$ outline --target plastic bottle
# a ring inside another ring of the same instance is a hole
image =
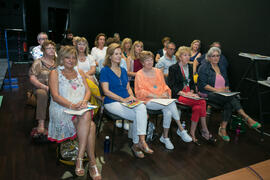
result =
[[[240,121],[237,125],[236,131],[235,142],[237,143],[239,139],[239,137],[241,130],[241,124]]]
[[[105,137],[104,146],[104,153],[109,153],[110,151],[110,137],[108,136]]]
[[[182,124],[183,129],[187,128],[186,127],[185,121],[183,121]]]

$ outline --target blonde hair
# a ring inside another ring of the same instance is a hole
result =
[[[85,43],[86,46],[85,51],[86,52],[84,52],[87,57],[89,53],[89,45],[87,39],[84,37],[78,37],[78,39],[76,41],[76,47],[77,53],[79,53],[78,48],[78,43],[81,42]]]
[[[132,40],[129,38],[124,38],[121,44],[121,49],[123,53],[125,50],[125,44],[130,43],[132,46]]]
[[[164,42],[169,41],[170,43],[171,39],[170,37],[163,37],[162,40],[162,44],[164,44]]]
[[[181,46],[181,48],[180,46],[175,54],[176,58],[177,56],[178,61],[180,61],[180,56],[185,53],[189,53],[187,54],[191,55],[191,48],[186,46]]]
[[[192,47],[195,43],[199,43],[199,47],[198,51],[200,48],[201,41],[199,40],[193,40],[190,47],[192,51]]]
[[[106,35],[104,33],[100,33],[96,36],[94,44],[96,48],[97,46],[98,48],[98,41],[101,36],[104,36],[105,38],[105,43],[106,41]]]
[[[74,36],[72,40],[73,44],[74,45],[76,46],[79,38],[81,38],[79,36],[75,36],[75,38]]]
[[[131,59],[135,60],[135,59],[139,57],[136,57],[135,50],[135,46],[137,45],[141,45],[143,50],[143,42],[141,41],[135,41],[132,46],[130,51],[130,55]],[[138,54],[137,56],[139,56]]]
[[[150,51],[142,51],[139,55],[140,62],[143,63],[146,59],[150,58],[154,59],[154,56],[152,52]]]
[[[60,47],[62,48],[58,51],[57,64],[61,66],[63,65],[63,62],[64,58],[71,57],[69,56],[74,55],[76,59],[76,65],[78,61],[77,58],[77,49],[76,51],[75,47],[71,46],[62,46],[64,47]]]
[[[120,45],[116,43],[113,43],[109,45],[106,52],[105,60],[103,66],[104,64],[104,68],[106,66],[111,67],[112,63],[111,62],[111,57],[114,53],[115,50],[121,47],[120,46]]]

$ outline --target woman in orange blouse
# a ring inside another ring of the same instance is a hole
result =
[[[171,99],[171,91],[167,85],[166,85],[162,71],[158,69],[153,67],[154,60],[154,56],[152,52],[148,51],[142,51],[140,54],[140,60],[143,66],[143,68],[136,73],[135,80],[135,92],[137,99],[145,102],[147,109],[156,110],[162,110],[163,114],[163,126],[164,130],[162,135],[159,140],[166,145],[164,146],[168,149],[172,149],[175,148],[168,137],[168,133],[172,117],[174,118],[178,126],[177,134],[181,137],[183,141],[187,142],[191,142],[192,140],[185,130],[181,126],[179,114],[177,110],[176,105],[174,102],[166,106],[154,102],[148,101],[155,98]]]

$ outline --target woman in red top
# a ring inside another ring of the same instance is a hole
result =
[[[191,51],[189,47],[181,46],[176,53],[176,57],[178,58],[179,62],[169,68],[168,84],[172,91],[172,98],[178,98],[178,101],[183,104],[192,107],[191,127],[190,131],[193,141],[198,145],[198,141],[195,135],[196,128],[199,120],[201,121],[202,129],[201,128],[202,135],[205,139],[212,142],[217,141],[213,137],[209,132],[206,123],[206,103],[204,99],[199,99],[198,95],[194,93],[195,91],[195,87],[193,79],[192,65],[189,64],[190,57],[191,55]]]

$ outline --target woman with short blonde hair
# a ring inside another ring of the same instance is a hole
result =
[[[175,65],[172,65],[169,69],[168,84],[172,91],[173,98],[177,98],[179,102],[192,108],[191,127],[190,132],[193,142],[199,145],[198,139],[196,138],[195,133],[197,126],[199,120],[202,126],[202,136],[207,140],[211,142],[216,142],[215,138],[209,133],[206,122],[206,104],[205,100],[198,98],[200,97],[196,94],[196,90],[193,79],[192,65],[188,63],[191,55],[191,48],[184,46],[180,46],[176,54],[178,61]]]
[[[123,40],[121,44],[122,55],[122,59],[123,58],[126,60],[130,54],[132,44],[132,40],[130,38],[126,38],[124,39]]]

